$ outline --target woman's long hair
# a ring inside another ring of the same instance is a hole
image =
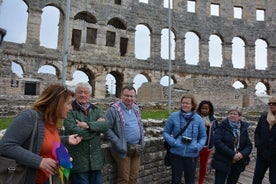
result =
[[[197,113],[200,115],[201,115],[201,109],[204,104],[207,104],[209,107],[209,118],[213,118],[214,116],[214,107],[212,103],[210,102],[212,101],[204,100],[202,101],[201,101],[197,109]]]
[[[44,121],[48,123],[55,125],[53,126],[58,126],[60,121],[62,120],[61,113],[63,108],[66,101],[70,96],[73,97],[74,93],[66,88],[66,87],[60,84],[55,84],[51,85],[43,91],[39,97],[34,103],[32,106],[33,109],[37,111],[42,113],[44,117]]]

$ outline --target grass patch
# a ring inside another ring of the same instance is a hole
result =
[[[142,119],[168,119],[169,114],[168,110],[152,110],[144,109],[146,110],[141,110],[141,113]],[[5,129],[7,128],[13,119],[14,118],[2,118],[4,119],[0,119],[0,130]]]
[[[5,129],[8,127],[13,119],[14,118],[2,118],[4,119],[0,119],[0,130]]]
[[[141,110],[141,113],[142,119],[168,119],[169,114],[168,110]]]

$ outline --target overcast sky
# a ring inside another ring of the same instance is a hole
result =
[[[24,43],[26,39],[27,11],[27,7],[22,0],[2,0],[2,4],[0,6],[0,27],[1,27],[7,30],[7,35],[3,40],[20,43]],[[57,48],[57,38],[59,15],[58,9],[51,7],[45,7],[43,10],[40,37],[40,41],[41,45],[50,48]],[[147,59],[150,55],[150,46],[149,31],[145,26],[139,25],[136,27],[135,48],[135,53],[137,58],[142,59]],[[195,53],[196,48],[198,48],[198,36],[191,32],[188,32],[185,36],[185,45],[190,45],[185,48],[185,60],[187,64],[197,64],[199,53]],[[233,54],[232,58],[234,67],[239,68],[244,68],[244,63],[239,61],[244,57],[244,53],[239,51],[244,48],[244,42],[238,38],[234,38],[233,41],[234,46],[233,49]],[[168,60],[168,29],[163,29],[161,33],[162,34],[161,45],[161,57]],[[222,62],[222,54],[220,49],[212,49],[209,54],[211,66],[220,66]],[[76,71],[73,76],[74,78],[73,83],[81,81],[88,81],[88,77],[82,72]],[[219,37],[215,35],[210,35],[210,44],[212,48],[221,47],[221,41]],[[144,76],[139,74],[134,80],[134,86],[137,90],[143,82],[147,82],[147,80]],[[43,67],[38,72],[55,74],[55,69],[52,67]],[[171,59],[174,60],[174,52],[175,46],[174,39],[174,35],[171,31]],[[110,88],[116,82],[113,76],[109,74],[107,77],[107,84]],[[13,65],[12,70],[21,76],[23,72],[19,66]],[[256,64],[256,68],[261,69],[265,69],[268,65],[258,62]],[[257,60],[261,60],[267,56],[261,52],[256,54]],[[267,46],[263,42],[258,40],[260,43],[256,45],[262,50]],[[164,77],[161,82],[161,84],[166,85],[168,84],[168,77]],[[164,6],[168,8],[168,0],[164,0]],[[262,84],[256,87],[260,90],[264,90]],[[149,2],[146,0],[140,0],[140,2]],[[239,84],[234,87],[241,87]],[[52,29],[46,29],[50,27]],[[191,53],[190,55],[186,53]]]

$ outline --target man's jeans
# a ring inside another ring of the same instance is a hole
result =
[[[73,184],[102,184],[102,175],[101,170],[94,170],[96,171],[92,171],[77,173],[71,173],[70,175],[70,179]]]

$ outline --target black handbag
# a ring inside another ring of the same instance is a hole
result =
[[[171,155],[170,150],[171,146],[165,141],[164,142],[164,148],[166,149],[166,153],[164,159],[164,165],[167,166],[171,166],[170,153]],[[178,133],[178,134],[175,135],[174,138],[177,139],[177,137],[181,135],[186,129],[189,125],[191,121],[193,118],[190,118],[186,124]]]
[[[0,184],[21,184],[25,183],[25,179],[28,168],[22,165],[17,163],[15,159],[9,158],[2,156],[0,156]],[[32,133],[32,135],[30,141],[29,150],[31,151],[33,146],[35,133],[36,133],[37,125],[37,116],[36,119]]]

